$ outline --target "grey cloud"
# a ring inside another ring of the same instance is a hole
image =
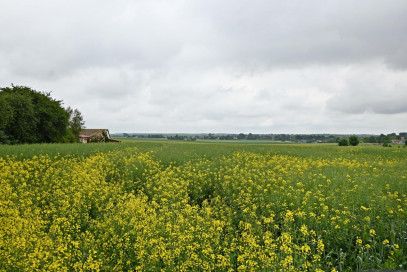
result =
[[[213,52],[221,52],[221,61],[232,63],[241,63],[248,65],[254,63],[273,67],[325,63],[341,64],[352,63],[374,59],[379,60],[383,59],[391,64],[394,58],[395,52],[402,52],[406,37],[400,33],[405,33],[406,25],[405,13],[407,4],[401,1],[383,2],[377,1],[366,3],[350,1],[331,2],[321,1],[294,1],[287,2],[253,1],[228,1],[222,3],[211,1],[205,1],[192,8],[201,17],[206,19],[218,34],[215,46],[212,42],[205,45]]]
[[[388,114],[407,113],[407,101],[405,100],[407,96],[399,93],[396,97],[392,97],[378,96],[371,97],[368,92],[362,92],[365,96],[364,98],[356,97],[352,94],[348,94],[343,96],[334,97],[328,102],[331,109],[338,111],[342,113],[351,114],[369,113],[382,114]]]
[[[348,0],[342,1],[247,1],[177,1],[120,0],[113,3],[108,1],[22,1],[2,0],[0,6],[0,86],[7,86],[11,83],[27,85],[41,91],[53,91],[53,96],[82,111],[89,127],[109,127],[113,131],[198,132],[202,131],[249,132],[338,132],[348,129],[374,130],[375,122],[368,121],[374,116],[380,119],[380,127],[401,127],[399,120],[406,115],[407,58],[405,52],[407,44],[407,2],[401,0],[358,2]],[[364,127],[355,122],[355,118],[366,118]],[[391,122],[377,115],[396,115]]]
[[[8,0],[2,1],[0,21],[4,34],[0,38],[3,63],[7,64],[15,73],[47,77],[51,74],[58,76],[80,67],[122,65],[131,64],[141,68],[157,68],[175,63],[195,66],[255,65],[274,67],[325,63],[342,64],[383,59],[391,67],[405,69],[407,65],[404,50],[407,43],[407,18],[407,3],[403,1],[372,1],[368,2],[340,1],[323,1],[319,0],[286,2],[276,1],[225,1],[221,3],[217,1],[187,2],[179,1],[168,3],[164,1],[119,1],[114,4],[97,1],[59,3],[42,0],[34,5],[28,1],[22,1],[20,5]]]
[[[360,114],[364,113],[379,114],[390,114],[407,113],[407,72],[393,72],[379,67],[372,65],[349,71],[347,76],[342,78],[343,82],[342,87],[337,90],[335,95],[328,100],[326,104],[328,109],[347,114]]]

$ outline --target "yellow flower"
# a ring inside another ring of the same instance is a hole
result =
[[[292,211],[288,210],[287,209],[284,220],[286,222],[294,222],[294,213]]]
[[[300,251],[306,254],[308,254],[311,250],[311,249],[307,244],[302,246],[301,246],[300,250],[302,250]]]
[[[309,235],[308,234],[308,229],[306,225],[302,225],[300,229],[300,232],[305,236]]]
[[[320,238],[317,243],[317,249],[319,252],[323,252],[325,248],[325,247],[323,242]]]
[[[356,240],[356,245],[358,246],[362,245],[362,239],[359,237],[357,237]]]

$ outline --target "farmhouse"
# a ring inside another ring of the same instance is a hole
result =
[[[81,143],[98,142],[103,142],[110,141],[111,137],[108,129],[82,129],[79,136],[79,139]]]
[[[402,136],[400,140],[398,139],[393,139],[392,142],[394,144],[405,144],[405,138],[403,137]]]

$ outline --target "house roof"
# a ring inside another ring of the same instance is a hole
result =
[[[103,132],[107,132],[108,137],[110,134],[109,135],[109,130],[107,129],[82,129],[80,133],[80,136],[90,137],[95,135],[99,135],[103,133]]]

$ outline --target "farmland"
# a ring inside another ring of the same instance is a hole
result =
[[[385,148],[378,146],[340,147],[334,145],[254,144],[190,143],[155,141],[128,141],[109,144],[48,144],[9,146],[0,146],[0,271],[131,271],[349,271],[373,269],[407,269],[407,148]]]

